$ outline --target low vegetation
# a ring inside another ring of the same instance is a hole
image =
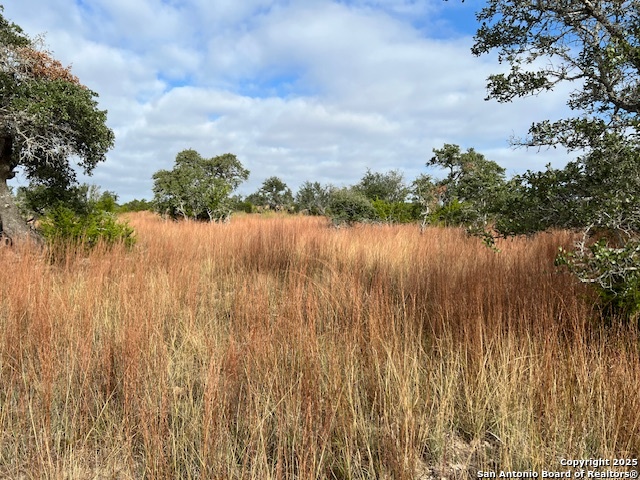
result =
[[[263,218],[247,214],[227,224],[165,221],[147,212],[128,214],[139,240],[132,252],[121,246],[71,254],[54,264],[43,254],[18,246],[0,251],[0,263],[8,281],[0,283],[0,478],[104,478],[335,479],[475,477],[478,470],[547,470],[558,467],[559,458],[636,458],[640,449],[640,344],[637,330],[627,324],[601,325],[588,290],[570,274],[552,267],[558,247],[572,245],[571,234],[559,232],[499,241],[499,255],[458,229],[426,228],[422,235],[416,226],[358,225],[349,229],[332,229],[325,218],[308,216]]]

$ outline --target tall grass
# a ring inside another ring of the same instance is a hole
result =
[[[600,327],[592,311],[589,291],[552,266],[557,246],[571,244],[570,235],[561,232],[501,242],[499,255],[455,229],[430,229],[422,235],[413,226],[363,226],[337,230],[318,219],[240,217],[227,224],[173,223],[142,212],[129,217],[139,236],[136,249],[97,249],[88,255],[69,252],[53,261],[45,255],[22,248],[0,250],[2,280],[0,287],[0,478],[15,478],[353,479],[382,478],[475,477],[476,470],[558,468],[558,458],[638,457],[640,445],[640,345],[637,331],[624,326]]]

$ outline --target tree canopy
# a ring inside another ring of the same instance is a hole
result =
[[[330,198],[330,195],[333,187],[329,185],[322,185],[316,181],[315,182],[305,181],[300,187],[295,196],[295,206],[298,211],[303,211],[312,215],[323,215],[326,213]]]
[[[477,15],[480,24],[472,51],[477,55],[497,51],[499,61],[509,63],[510,73],[491,75],[488,80],[488,97],[503,102],[549,90],[568,81],[575,87],[566,103],[577,115],[564,119],[533,123],[526,138],[516,143],[529,146],[553,145],[582,151],[582,155],[562,169],[548,168],[546,172],[528,172],[509,183],[506,199],[496,225],[502,234],[525,233],[551,227],[582,228],[584,238],[573,252],[563,252],[557,261],[568,266],[582,281],[597,285],[603,299],[619,313],[637,315],[640,310],[640,231],[640,145],[638,133],[640,106],[640,3],[636,0],[580,1],[524,0],[491,0]]]
[[[187,218],[214,221],[228,219],[231,210],[230,201],[230,195],[249,175],[249,171],[245,169],[235,155],[228,153],[208,159],[204,158],[196,151],[192,149],[187,149],[177,154],[173,171],[161,170],[153,174],[154,186],[154,202],[156,210],[173,218]]]
[[[272,176],[265,180],[258,191],[248,196],[248,200],[255,205],[265,206],[273,210],[284,210],[293,206],[294,200],[291,189],[277,176]]]
[[[463,153],[458,145],[446,144],[441,148],[433,150],[435,155],[427,162],[427,166],[437,166],[448,170],[447,176],[436,183],[436,189],[431,190],[432,195],[437,194],[442,205],[440,214],[447,223],[464,224],[476,227],[485,227],[497,208],[498,203],[504,191],[505,177],[505,169],[501,167],[495,162],[487,159],[472,148]],[[425,189],[425,185],[423,180],[422,188]]]
[[[397,170],[392,170],[385,173],[373,172],[368,168],[365,174],[360,181],[354,188],[361,193],[371,201],[380,200],[391,203],[400,202],[404,202],[409,193],[409,188],[405,185],[403,174]]]
[[[578,112],[577,116],[552,122],[548,120],[532,124],[528,137],[521,142],[527,145],[561,145],[570,149],[592,148],[603,140],[605,134],[614,132],[626,136],[628,141],[637,141],[638,114],[640,110],[640,4],[635,0],[581,1],[529,0],[490,0],[477,16],[481,24],[477,32],[472,52],[478,56],[496,50],[500,62],[509,64],[511,72],[491,75],[488,81],[488,97],[503,102],[553,89],[559,83],[570,82],[576,87],[568,98],[568,106]]]
[[[42,41],[30,39],[20,27],[7,20],[0,14],[0,218],[5,234],[14,237],[31,234],[19,215],[9,191],[6,182],[15,176],[17,167],[21,167],[29,180],[49,188],[64,189],[75,183],[75,174],[69,160],[74,157],[86,173],[90,173],[98,162],[105,160],[106,153],[114,144],[114,133],[106,126],[107,112],[99,109],[96,99],[97,94],[85,86],[44,47]]]

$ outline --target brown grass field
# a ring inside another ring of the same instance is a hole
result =
[[[228,224],[173,223],[143,212],[128,217],[139,238],[133,251],[98,249],[89,254],[58,254],[54,261],[45,254],[15,247],[0,250],[0,332],[0,479],[382,479],[477,478],[477,471],[521,471],[564,470],[560,458],[640,458],[640,344],[638,330],[620,325],[603,328],[593,312],[590,291],[552,265],[558,245],[571,246],[571,235],[562,232],[500,242],[498,254],[456,229],[432,228],[421,235],[417,226],[360,226],[348,229],[331,229],[323,218],[238,216]]]

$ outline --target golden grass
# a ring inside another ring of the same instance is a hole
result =
[[[571,244],[571,237],[563,232],[501,242],[499,255],[455,229],[428,229],[422,236],[414,226],[365,226],[336,230],[318,218],[243,216],[227,224],[173,223],[143,212],[129,217],[140,239],[133,251],[99,249],[86,256],[70,254],[54,261],[28,250],[6,249],[0,252],[3,280],[0,286],[0,478],[364,479],[369,478],[419,479],[434,475],[473,477],[478,469],[559,469],[558,458],[638,457],[640,449],[640,350],[637,331],[623,327],[600,328],[593,322],[588,291],[552,266],[557,246]]]

